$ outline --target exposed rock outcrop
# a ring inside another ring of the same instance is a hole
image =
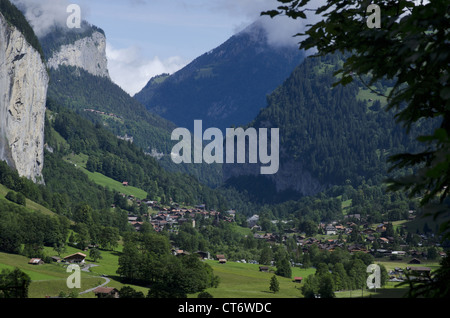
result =
[[[0,160],[5,160],[18,171],[19,175],[24,176],[36,182],[43,182],[42,171],[44,160],[44,135],[45,109],[49,77],[45,65],[42,60],[40,53],[29,44],[21,32],[7,22],[0,12]]]
[[[60,65],[64,65],[78,67],[83,69],[95,76],[109,77],[109,74],[107,66],[106,49],[106,38],[102,33],[95,31],[92,36],[81,39],[72,44],[62,45],[59,50],[53,54],[51,58],[49,58],[47,63],[50,68],[57,69]]]

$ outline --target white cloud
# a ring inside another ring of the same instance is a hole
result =
[[[71,13],[66,10],[71,3],[67,0],[12,0],[12,3],[18,7],[24,14],[38,37],[43,37],[50,31],[52,27],[56,25],[62,27],[67,26],[67,20]],[[81,8],[83,13],[84,8]]]
[[[151,77],[165,73],[172,74],[185,66],[188,62],[177,56],[170,57],[165,59],[161,59],[157,56],[150,58],[144,57],[140,48],[136,46],[122,49],[116,49],[109,44],[107,44],[106,51],[108,62],[109,73],[112,80],[124,90],[132,96],[139,92],[147,83]]]
[[[318,22],[319,18],[315,16],[309,11],[310,14],[307,14],[308,19],[294,19],[284,16],[278,16],[271,18],[268,16],[261,16],[262,12],[276,9],[281,3],[274,0],[216,0],[210,2],[210,10],[223,12],[231,16],[241,16],[242,21],[239,25],[235,25],[235,32],[241,31],[247,25],[255,21],[259,20],[266,31],[269,44],[278,46],[297,45],[301,41],[301,37],[295,37],[296,34],[304,32],[309,24]],[[325,0],[312,0],[306,7],[310,9],[316,8],[325,3]]]

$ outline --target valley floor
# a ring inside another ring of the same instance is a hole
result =
[[[270,280],[273,275],[273,268],[269,268],[269,272],[260,272],[258,264],[247,264],[235,262],[229,262],[222,264],[215,260],[205,260],[213,269],[215,274],[221,278],[218,288],[212,288],[205,290],[215,298],[221,299],[226,298],[230,299],[235,298],[245,299],[256,298],[264,299],[283,298],[303,298],[300,288],[302,283],[297,283],[292,279],[277,276],[280,286],[280,291],[276,293],[270,292]],[[67,279],[71,273],[67,273],[64,265],[55,263],[39,265],[30,265],[26,257],[14,254],[0,253],[0,269],[12,269],[16,267],[20,269],[30,276],[32,280],[29,290],[29,298],[36,298],[57,297],[61,295],[67,296],[74,291],[67,287]],[[94,264],[88,271],[82,271],[81,277],[82,287],[74,290],[78,298],[96,298],[92,290],[99,286],[115,287],[120,290],[125,285],[120,282],[115,272],[120,252],[114,251],[102,251],[102,259],[95,264],[87,259],[87,264]],[[335,293],[336,298],[358,298],[362,297],[379,298],[403,298],[407,292],[406,287],[399,287],[397,282],[388,282],[386,286],[375,291],[366,289],[362,290],[340,291]],[[313,268],[305,269],[292,267],[292,277],[300,277],[304,278],[316,272]],[[389,271],[397,267],[407,267],[406,262],[381,261]],[[136,290],[147,294],[148,289],[140,286],[130,286]],[[422,264],[434,269],[438,267],[437,263]],[[69,254],[77,250],[70,248],[65,252]],[[188,296],[190,298],[197,298],[197,294]],[[51,254],[51,248],[46,251]]]

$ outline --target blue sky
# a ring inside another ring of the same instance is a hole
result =
[[[275,0],[12,0],[27,7],[29,19],[37,34],[42,33],[53,23],[65,23],[69,14],[65,11],[69,4],[78,4],[81,8],[81,18],[105,30],[107,40],[108,68],[112,79],[131,95],[137,93],[148,81],[151,77],[164,73],[174,73],[197,57],[217,47],[234,34],[259,18],[262,11],[275,8],[280,4]],[[287,36],[291,42],[292,35],[300,31],[297,23],[290,19],[285,23],[275,23],[265,28],[272,34],[271,38],[274,43]],[[266,21],[271,19],[265,16]]]

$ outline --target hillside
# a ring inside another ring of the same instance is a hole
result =
[[[393,114],[384,110],[385,99],[369,92],[358,80],[346,86],[331,87],[336,80],[333,75],[345,57],[336,55],[308,59],[296,68],[289,78],[268,97],[267,105],[248,126],[256,128],[280,128],[280,168],[277,174],[268,177],[258,176],[259,164],[233,165],[223,165],[225,179],[229,185],[233,185],[242,190],[246,189],[253,194],[255,199],[275,200],[279,201],[288,198],[298,198],[303,195],[313,195],[334,186],[350,183],[355,187],[364,181],[379,185],[387,176],[388,165],[386,161],[389,156],[404,151],[417,151],[419,143],[415,139],[420,129],[426,129],[425,125],[413,127],[411,134],[407,135],[402,127],[396,123]],[[374,89],[385,94],[391,84],[387,81],[378,84]],[[256,183],[261,187],[256,191],[248,186]]]
[[[48,108],[50,117],[46,122],[46,141],[52,152],[46,152],[46,168],[44,172],[47,182],[47,186],[55,191],[67,192],[74,188],[63,184],[71,181],[61,177],[58,173],[65,174],[59,167],[71,165],[70,171],[79,175],[81,171],[71,163],[63,159],[72,154],[85,156],[83,163],[91,173],[97,172],[118,182],[125,182],[146,192],[149,199],[160,200],[164,203],[177,202],[193,205],[203,203],[214,209],[224,205],[223,199],[213,190],[201,185],[195,178],[180,173],[168,172],[163,169],[155,158],[147,155],[138,147],[134,144],[118,138],[102,125],[96,124],[65,108],[51,103]]]
[[[56,70],[50,70],[51,78],[48,95],[49,100],[74,111],[93,122],[100,123],[117,136],[128,136],[133,137],[133,142],[139,147],[148,152],[153,149],[159,152],[170,153],[170,133],[175,128],[174,124],[148,112],[142,105],[131,97],[108,78],[93,75],[82,69],[66,66],[61,66]]]

